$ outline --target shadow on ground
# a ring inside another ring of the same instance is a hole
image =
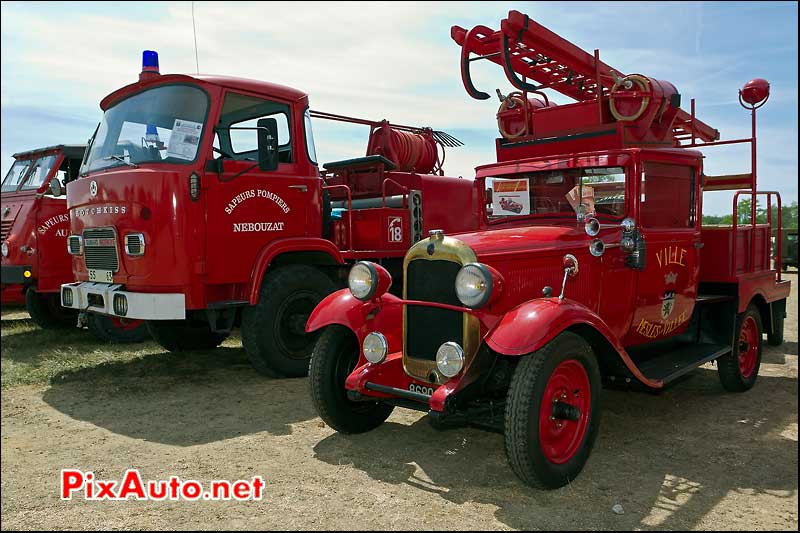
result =
[[[197,445],[264,431],[279,435],[291,433],[290,424],[311,419],[315,414],[308,400],[305,380],[285,380],[269,379],[259,375],[250,366],[243,349],[222,347],[213,350],[184,353],[153,353],[130,361],[105,363],[97,366],[62,372],[51,378],[51,387],[43,394],[44,402],[72,418],[88,422],[118,434],[143,440],[181,446]]]
[[[393,484],[405,484],[431,492],[431,498],[444,498],[457,504],[473,501],[497,506],[496,518],[510,527],[521,529],[691,529],[731,491],[768,492],[778,497],[791,497],[797,489],[797,442],[779,435],[794,418],[797,407],[797,379],[785,377],[760,377],[755,389],[743,394],[726,394],[721,388],[714,370],[701,369],[678,385],[658,395],[604,390],[602,403],[604,412],[600,435],[585,470],[570,486],[554,491],[537,491],[521,484],[506,463],[502,436],[471,429],[434,430],[424,417],[410,426],[390,422],[365,435],[334,434],[315,445],[315,458],[333,465],[352,464],[374,479]],[[625,515],[612,514],[611,506],[619,502],[625,507]],[[759,420],[745,419],[741,413],[765,413]],[[753,402],[763,405],[753,410]]]

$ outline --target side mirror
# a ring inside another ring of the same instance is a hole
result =
[[[258,155],[259,165],[260,170],[265,171],[273,171],[277,169],[279,160],[278,143],[278,135],[277,120],[273,118],[265,118],[257,120]]]
[[[46,194],[51,195],[55,197],[60,197],[64,192],[62,184],[58,178],[54,177],[51,181],[48,187]]]

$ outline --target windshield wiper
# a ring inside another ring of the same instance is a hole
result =
[[[135,164],[125,160],[125,158],[121,156],[117,155],[111,155],[103,158],[101,159],[106,160],[112,159],[123,163],[133,168],[138,168],[138,165]]]

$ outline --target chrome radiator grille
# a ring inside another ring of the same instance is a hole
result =
[[[115,272],[119,270],[119,261],[116,234],[114,228],[93,228],[84,230],[83,234],[84,254],[86,266],[89,269],[109,270]]]

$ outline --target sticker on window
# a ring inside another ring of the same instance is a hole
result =
[[[502,216],[525,215],[530,214],[530,198],[527,179],[522,179],[518,180],[494,180],[493,184],[495,201],[494,210],[493,214],[496,216]]]
[[[174,125],[167,150],[167,157],[173,157],[185,160],[193,160],[196,156],[203,124],[181,119],[175,119]]]

